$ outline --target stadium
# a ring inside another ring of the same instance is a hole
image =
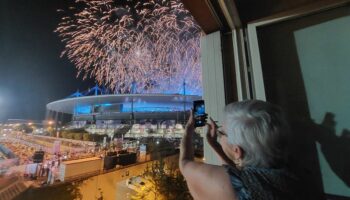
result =
[[[64,126],[65,129],[83,128],[87,131],[94,134],[106,134],[112,137],[118,130],[126,133],[127,137],[169,136],[177,137],[183,132],[183,125],[192,106],[192,101],[201,99],[201,96],[181,94],[108,94],[104,89],[100,88],[97,85],[83,92],[77,92],[64,99],[58,100],[47,104],[47,118],[51,120],[55,120],[55,124],[59,124],[65,118],[70,117],[70,122]]]

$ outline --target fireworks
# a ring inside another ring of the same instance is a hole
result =
[[[183,83],[186,82],[186,93],[202,94],[200,55],[200,40],[201,30],[192,17],[179,0],[92,0],[76,0],[76,7],[70,7],[68,11],[58,10],[64,15],[56,30],[65,46],[61,56],[67,56],[75,65],[78,70],[78,77],[81,73],[84,78],[91,77],[96,79],[100,85],[106,85],[118,93],[130,93],[132,85],[136,82],[136,93],[183,93]]]

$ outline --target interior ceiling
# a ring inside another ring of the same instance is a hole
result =
[[[278,13],[304,6],[311,3],[322,1],[323,0],[236,0],[236,4],[242,21],[245,23],[269,16]]]
[[[240,19],[243,25],[255,20],[269,16],[277,13],[282,12],[300,7],[316,2],[322,1],[324,0],[226,0],[230,1],[236,5]],[[223,30],[228,29],[227,23],[223,16],[220,6],[218,6],[218,0],[182,0],[185,6],[192,14],[205,33],[208,34],[219,30]]]
[[[208,34],[212,32],[214,32],[220,29],[220,23],[215,15],[212,11],[211,7],[207,4],[206,0],[182,0],[185,6],[191,13],[204,32]]]

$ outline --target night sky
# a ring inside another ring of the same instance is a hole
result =
[[[27,119],[42,120],[45,116],[45,107],[47,103],[67,97],[78,89],[84,90],[95,85],[93,80],[87,80],[83,81],[82,78],[76,78],[77,71],[72,63],[70,63],[66,57],[60,58],[60,54],[64,47],[64,45],[59,39],[57,34],[53,32],[59,22],[61,15],[55,11],[58,9],[66,9],[73,0],[1,0],[0,3],[0,122],[9,119]]]

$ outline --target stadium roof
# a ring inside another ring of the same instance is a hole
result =
[[[108,106],[122,104],[124,108],[122,112],[131,112],[130,108],[131,104],[135,110],[142,108],[154,108],[154,111],[160,111],[157,109],[164,108],[168,108],[176,110],[183,111],[184,105],[187,111],[192,107],[192,103],[194,100],[198,100],[202,98],[201,96],[191,95],[186,95],[186,96],[177,94],[173,95],[165,94],[111,94],[107,95],[83,96],[82,97],[68,98],[55,101],[50,103],[46,105],[47,110],[71,114],[77,114],[77,108],[89,108],[90,110],[97,106]],[[79,114],[89,114],[83,112]],[[148,111],[147,109],[142,112]]]

